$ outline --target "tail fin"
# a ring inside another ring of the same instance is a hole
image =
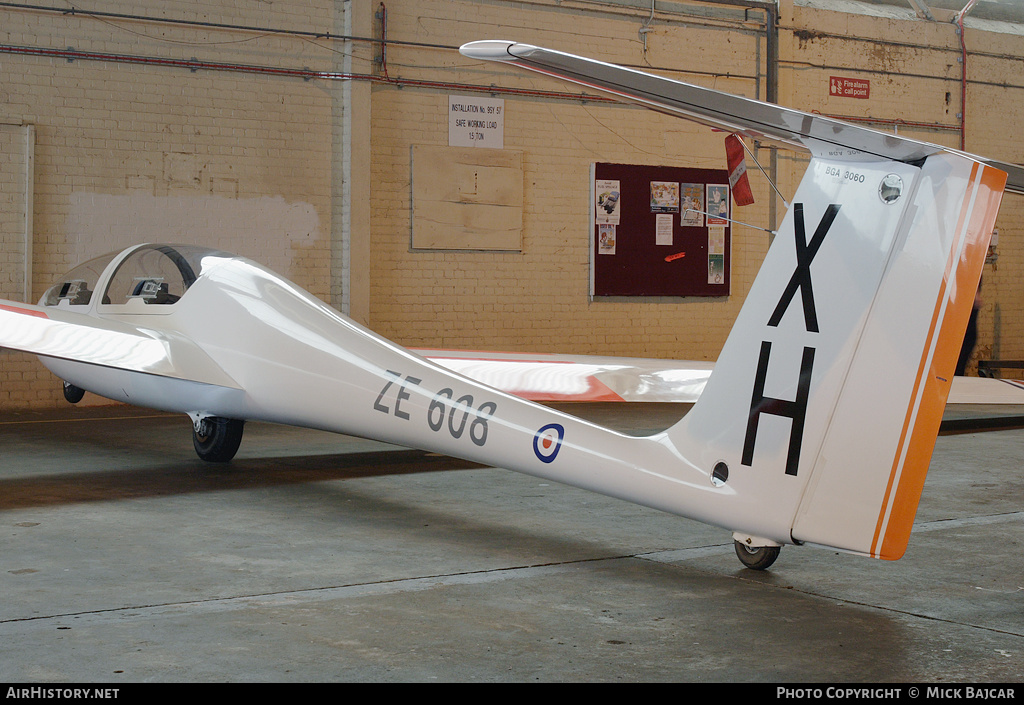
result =
[[[703,392],[693,410],[661,440],[685,466],[717,487],[715,494],[702,491],[698,482],[686,485],[699,498],[684,505],[690,515],[766,542],[812,542],[887,559],[898,559],[905,550],[1004,188],[1024,194],[1024,169],[825,118],[559,52],[511,42],[488,41],[466,44],[461,51],[469,57],[498,61],[598,89],[657,110],[759,139],[811,151],[811,162]],[[646,498],[652,506],[669,505]]]
[[[1007,174],[961,155],[944,153],[928,156],[920,166],[882,160],[842,161],[818,155],[814,157],[697,406],[668,434],[680,448],[705,446],[739,497],[750,498],[749,524],[740,530],[756,536],[777,537],[786,526],[792,541],[817,543],[887,559],[898,559],[906,548]]]

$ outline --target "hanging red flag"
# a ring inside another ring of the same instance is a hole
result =
[[[731,134],[725,138],[725,143],[729,175],[730,186],[736,205],[742,206],[754,204],[754,200],[746,172],[744,147],[737,135]]]

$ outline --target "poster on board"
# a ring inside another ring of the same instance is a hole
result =
[[[682,205],[681,216],[681,227],[704,227],[705,195],[705,185],[701,183],[680,183],[680,196]]]
[[[603,255],[614,255],[616,251],[616,226],[613,224],[598,224],[598,254]]]
[[[725,225],[713,225],[708,227],[708,284],[719,284],[723,282],[724,278],[725,234]]]
[[[597,224],[618,224],[620,217],[620,182],[616,180],[598,180],[595,184],[595,211]]]
[[[651,189],[651,211],[654,213],[675,213],[679,211],[679,182],[652,181],[650,185]]]
[[[707,206],[706,210],[708,214],[707,225],[723,225],[727,223],[729,218],[729,188],[728,184],[707,184]]]
[[[674,244],[673,222],[674,218],[672,213],[656,213],[655,244],[661,246],[670,246]]]

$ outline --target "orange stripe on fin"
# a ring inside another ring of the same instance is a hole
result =
[[[885,495],[878,519],[871,554],[882,559],[895,560],[901,557],[906,549],[951,384],[956,362],[983,268],[985,255],[994,224],[1007,174],[992,168],[975,163],[970,178],[971,185],[966,194],[933,316]]]

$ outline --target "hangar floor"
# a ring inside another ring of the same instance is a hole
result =
[[[745,571],[734,556],[728,533],[689,521],[517,474],[347,437],[250,423],[240,454],[230,466],[205,465],[192,454],[188,419],[124,407],[93,407],[57,413],[10,413],[0,416],[0,531],[0,681],[14,682],[547,681],[607,681],[1015,683],[1024,679],[1024,429],[940,436],[908,554],[893,564],[810,547],[787,547],[769,573]],[[574,408],[624,429],[665,427],[681,414],[679,406],[648,404]]]

